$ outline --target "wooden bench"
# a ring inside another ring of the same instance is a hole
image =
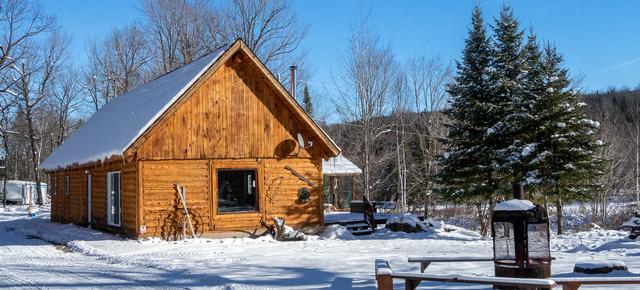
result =
[[[585,285],[609,285],[632,284],[640,284],[640,276],[632,277],[608,277],[598,276],[596,277],[556,277],[558,278],[551,277],[550,279],[554,280],[558,285],[562,285],[562,290],[577,290],[580,286]]]
[[[450,263],[457,262],[493,262],[493,257],[431,257],[428,256],[424,257],[412,257],[408,258],[408,262],[420,263],[421,267],[422,274],[428,267],[431,263],[438,262]],[[555,258],[553,257],[550,259],[555,260]]]
[[[450,282],[455,283],[482,284],[487,285],[513,287],[523,288],[526,287],[532,287],[546,289],[551,289],[557,285],[553,280],[547,279],[503,278],[505,277],[488,277],[468,275],[451,275],[429,274],[405,273],[394,273],[389,266],[387,260],[377,259],[375,262],[375,270],[378,290],[393,290],[393,279],[403,279],[405,282],[405,289],[410,290],[415,290],[422,281]]]
[[[410,257],[407,262],[420,263],[421,267],[421,273],[424,273],[425,271],[431,263],[436,262],[489,262],[487,261],[493,262],[493,257]]]

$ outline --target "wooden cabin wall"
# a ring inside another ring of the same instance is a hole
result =
[[[205,160],[174,160],[170,161],[140,161],[140,167],[142,190],[143,219],[142,223],[146,226],[146,236],[166,238],[175,233],[176,219],[182,217],[182,207],[180,206],[175,186],[176,182],[185,187],[187,199],[187,206],[191,213],[197,231],[208,231],[210,226],[210,187],[209,162]]]
[[[57,176],[57,191],[51,186],[52,220],[64,223],[86,224],[86,218],[84,221],[82,218],[85,208],[83,208],[85,202],[86,194],[83,185],[83,176],[81,171],[75,170],[59,171],[51,174],[50,179],[50,184],[53,185],[55,181],[54,176]],[[68,176],[69,184],[68,192],[65,188],[65,178]]]
[[[62,213],[63,213],[64,200],[59,195],[58,189],[55,187],[57,183],[59,189],[60,181],[56,182],[56,177],[58,174],[58,172],[53,172],[49,174],[49,184],[48,188],[50,196],[51,208],[51,221],[62,223],[63,219]]]
[[[91,206],[92,218],[91,225],[95,228],[133,236],[137,234],[137,178],[135,162],[123,164],[122,159],[97,165],[80,167],[50,172],[50,179],[53,185],[54,176],[58,176],[58,193],[52,196],[52,220],[57,222],[84,225],[88,225],[87,190],[88,180],[86,171],[90,172],[92,180]],[[121,171],[121,227],[107,226],[107,198],[106,194],[107,182],[107,172]],[[69,195],[64,193],[64,176],[69,176]]]
[[[266,191],[272,188],[264,188],[263,193],[267,196],[266,211],[265,213],[266,217],[274,216],[281,217],[286,217],[286,224],[293,226],[321,225],[323,220],[322,181],[321,169],[322,164],[322,160],[302,159],[297,159],[280,160],[272,159],[265,163],[265,183],[281,180],[280,185],[273,188],[271,192]],[[311,189],[310,200],[304,204],[298,200],[298,190],[304,187]],[[302,180],[284,167],[288,166],[293,169],[315,185],[313,186]],[[271,195],[273,200],[268,199]]]
[[[152,131],[137,153],[138,159],[193,159],[216,158],[268,158],[293,156],[306,158],[325,155],[321,143],[313,139],[310,129],[291,110],[285,103],[280,95],[249,60],[245,59],[240,62],[230,60],[216,71],[198,87],[188,99],[169,117],[159,120],[157,129]],[[297,133],[302,134],[306,142],[311,141],[316,145],[309,148],[300,150],[296,142]]]
[[[143,207],[143,223],[146,227],[148,236],[168,238],[180,233],[179,222],[175,219],[182,216],[182,209],[176,196],[175,183],[185,186],[187,197],[187,205],[194,218],[197,232],[243,230],[262,227],[261,220],[271,223],[271,217],[285,217],[287,225],[298,226],[310,226],[322,224],[322,192],[321,161],[303,158],[293,158],[281,160],[271,159],[228,159],[140,161]],[[255,168],[258,173],[258,211],[254,213],[237,213],[217,214],[217,184],[216,175],[217,169],[227,169],[230,168]],[[298,190],[304,186],[311,190],[310,200],[305,203],[298,202]],[[311,186],[284,167],[289,166],[316,186]]]

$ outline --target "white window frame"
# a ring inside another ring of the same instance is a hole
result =
[[[92,177],[91,173],[87,173],[87,222],[90,226],[92,222]]]
[[[64,181],[63,188],[65,196],[70,194],[70,182],[69,175],[65,175],[64,177]]]
[[[121,213],[122,195],[122,175],[120,171],[107,172],[107,186],[106,184],[107,192],[107,212],[106,210],[107,218],[107,225],[120,227],[121,225],[122,211]],[[113,176],[117,174],[119,176],[118,191],[119,196],[118,201],[118,219],[117,217],[118,223],[114,222],[112,199],[113,190],[111,187]]]
[[[53,176],[53,187],[50,187],[51,191],[54,196],[58,194],[58,176],[56,172],[56,175]]]

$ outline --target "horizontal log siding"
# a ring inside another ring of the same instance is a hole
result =
[[[323,222],[323,214],[322,167],[322,160],[290,158],[281,160],[272,159],[265,163],[265,183],[281,178],[282,180],[280,187],[275,195],[272,202],[267,203],[267,217],[273,216],[284,217],[287,225],[296,226],[318,225]],[[303,187],[311,188],[311,193],[309,202],[305,203],[298,202],[298,190]],[[313,187],[297,177],[290,171],[284,168],[288,165],[317,186]]]
[[[209,163],[205,160],[176,160],[174,161],[140,161],[143,202],[143,215],[142,222],[147,228],[146,236],[164,237],[172,233],[171,224],[176,222],[175,217],[182,210],[174,184],[178,183],[186,188],[187,206],[192,213],[198,231],[209,231],[210,213]],[[177,205],[181,210],[175,210]]]
[[[284,217],[287,224],[295,227],[318,225],[322,223],[321,161],[302,158],[278,159],[245,160],[229,159],[141,161],[141,177],[144,200],[143,205],[143,222],[147,230],[147,236],[162,237],[170,236],[175,230],[169,226],[175,222],[176,212],[183,209],[179,206],[174,184],[178,183],[185,187],[187,196],[187,206],[193,214],[199,232],[238,230],[261,228],[261,220],[271,223],[271,216]],[[216,170],[225,168],[256,168],[258,172],[259,211],[255,213],[235,213],[217,214],[217,191]],[[311,188],[311,197],[309,202],[305,203],[298,202],[298,190],[303,187]],[[314,183],[317,187],[312,187],[284,168],[288,165]]]
[[[49,172],[53,183],[53,176],[58,176],[58,193],[52,196],[52,221],[87,225],[87,176],[85,172],[89,171],[92,176],[92,227],[116,233],[122,233],[129,236],[137,236],[136,218],[137,177],[135,162],[124,163],[120,161],[112,161],[104,164],[80,167],[76,167],[72,169]],[[121,227],[107,226],[106,178],[107,172],[118,171],[122,172],[121,179]],[[69,194],[65,195],[64,178],[68,174],[70,183]]]

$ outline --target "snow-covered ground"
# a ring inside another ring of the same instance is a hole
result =
[[[142,288],[147,287],[237,289],[263,289],[278,288],[301,289],[374,289],[374,258],[388,259],[393,270],[419,272],[419,265],[407,263],[408,256],[491,256],[491,241],[477,237],[473,232],[433,222],[434,229],[423,233],[410,234],[383,232],[370,236],[354,237],[336,227],[323,236],[310,236],[308,240],[295,242],[278,242],[268,238],[201,239],[173,242],[154,240],[129,240],[72,225],[63,225],[49,222],[46,209],[41,210],[40,218],[27,219],[24,210],[7,211],[0,209],[0,288],[12,287],[25,288],[92,288],[96,287],[117,288]],[[556,257],[552,269],[554,274],[571,272],[575,263],[609,260],[624,261],[631,271],[640,272],[640,241],[627,240],[625,231],[592,230],[552,238],[552,255]],[[493,275],[493,267],[491,262],[476,263],[432,264],[427,271],[431,273],[447,273]],[[487,287],[457,284],[423,283],[424,289],[490,289]],[[617,289],[614,287],[584,287],[584,289]],[[399,280],[395,287],[403,288]],[[640,289],[626,286],[622,289]]]

